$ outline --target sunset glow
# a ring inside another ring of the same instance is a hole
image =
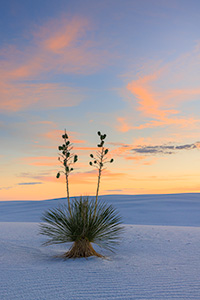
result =
[[[109,157],[113,157],[115,161],[102,174],[100,194],[147,194],[200,192],[200,33],[200,0],[172,0],[167,1],[153,0],[102,1],[90,0],[85,1],[45,0],[41,1],[9,0],[1,6],[0,82],[0,132],[1,144],[0,159],[1,165],[0,200],[41,200],[66,196],[64,176],[56,180],[56,174],[60,169],[58,158],[58,145],[62,144],[62,134],[65,128],[74,147],[74,153],[78,154],[79,159],[70,178],[70,196],[94,195],[96,191],[97,173],[89,164],[89,153],[95,153],[98,141],[97,130],[107,134],[106,145],[109,149]]]

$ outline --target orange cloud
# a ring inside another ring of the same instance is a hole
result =
[[[119,131],[124,132],[126,132],[134,128],[133,127],[133,126],[128,125],[125,118],[119,117],[118,116],[117,120],[119,123],[118,127]]]
[[[86,19],[82,18],[74,18],[70,20],[67,18],[62,18],[59,20],[54,20],[45,24],[37,30],[32,41],[33,44],[30,48],[28,45],[22,53],[18,52],[16,56],[12,51],[16,51],[12,48],[10,53],[7,54],[7,64],[4,60],[4,70],[11,80],[22,79],[26,79],[29,77],[34,77],[50,71],[57,73],[76,72],[74,73],[90,72],[93,67],[100,66],[99,58],[99,54],[95,53],[91,43],[88,43],[87,32],[91,30],[91,27]]]
[[[87,150],[88,152],[88,150],[93,151],[97,151],[97,147],[76,147],[77,150],[83,150],[83,151]],[[75,143],[75,142],[74,141],[74,143]]]
[[[94,190],[95,192],[98,175],[98,172],[95,170],[93,171],[82,173],[72,173],[70,177],[70,184],[75,184],[73,185],[80,184],[94,184]],[[102,184],[104,181],[104,183],[111,180],[121,180],[128,175],[124,173],[112,173],[111,171],[105,170],[102,173]]]
[[[91,170],[93,171],[85,172],[72,172],[69,177],[70,186],[71,185],[75,185],[82,184],[80,185],[94,184],[94,189],[95,191],[98,175],[98,174],[97,170]],[[22,177],[37,180],[43,182],[53,182],[65,184],[65,177],[64,175],[57,179],[55,173],[55,176],[47,175],[38,175],[34,176],[25,174],[24,177],[22,173]],[[104,183],[111,180],[122,180],[122,179],[127,177],[127,174],[123,173],[112,173],[111,171],[105,170],[101,173],[104,179]]]
[[[131,153],[131,150],[136,147],[138,146],[134,145],[126,144],[119,143],[121,144],[116,144],[117,148],[110,151],[111,156],[112,155],[121,157],[125,159],[126,160],[133,160],[137,162],[140,162],[147,159],[148,158],[144,156]],[[145,164],[144,162],[143,164]]]
[[[30,165],[39,166],[58,166],[58,158],[56,157],[49,157],[45,156],[41,156],[39,157],[27,157],[23,158],[24,161]]]
[[[117,119],[118,123],[117,128],[120,132],[127,132],[132,129],[133,129],[133,126],[129,125],[126,120],[126,118],[118,117]]]
[[[64,107],[69,106],[75,106],[83,100],[83,96],[79,93],[78,89],[68,87],[63,84],[51,83],[46,83],[47,79],[57,74],[82,73],[89,73],[93,72],[102,65],[104,58],[106,59],[106,53],[102,56],[101,50],[95,50],[94,44],[88,37],[88,32],[93,29],[86,18],[76,18],[70,19],[65,16],[57,20],[54,20],[45,24],[34,33],[30,45],[24,46],[22,51],[13,46],[1,51],[3,57],[0,61],[1,66],[0,75],[0,99],[1,97],[0,109],[7,111],[17,111],[32,106],[42,108]],[[45,83],[32,83],[31,80],[45,79]]]
[[[138,110],[142,111],[145,116],[150,116],[154,118],[159,118],[157,119],[164,120],[170,114],[177,114],[178,112],[179,111],[171,110],[165,110],[160,108],[161,104],[159,100],[158,102],[157,96],[151,89],[147,87],[143,87],[140,81],[141,80],[139,80],[128,84],[127,88],[131,91],[131,93],[135,95],[139,102],[140,106]]]
[[[190,52],[181,54],[174,60],[163,65],[163,61],[146,63],[138,70],[140,75],[137,79],[129,81],[123,94],[123,98],[127,101],[133,110],[139,111],[138,115],[134,114],[134,124],[133,121],[133,113],[130,117],[130,110],[126,117],[121,115],[118,119],[118,127],[119,131],[124,132],[134,129],[139,129],[161,127],[174,125],[177,127],[198,128],[200,121],[198,117],[194,117],[197,111],[193,111],[193,115],[189,115],[182,103],[199,100],[200,92],[198,79],[200,59],[199,52],[199,43],[197,46],[190,50]],[[129,73],[125,76],[134,76]],[[140,121],[142,117],[144,121]],[[195,107],[195,102],[193,102]]]
[[[89,29],[89,24],[87,20],[86,19],[74,18],[68,23],[64,20],[59,24],[58,25],[60,29],[52,33],[53,32],[46,32],[45,35],[50,34],[50,37],[48,37],[43,41],[42,42],[43,45],[46,49],[51,51],[57,53],[63,52],[67,47],[71,46],[74,42],[76,40],[82,36],[83,35],[84,35],[86,30]]]
[[[63,86],[59,84],[28,84],[6,82],[0,82],[0,99],[1,97],[0,108],[1,110],[10,111],[17,111],[26,108],[30,106],[34,106],[36,108],[41,108],[46,109],[44,108],[63,107],[68,107],[78,105],[82,101],[83,97],[78,93],[76,89],[71,88]]]
[[[194,145],[196,145],[197,149],[200,149],[200,142],[198,142]]]
[[[141,156],[128,156],[124,158],[127,160],[133,160],[140,161],[145,159],[147,157]]]
[[[192,96],[200,95],[200,89],[192,89],[174,90],[166,91],[162,94],[161,92],[157,91],[150,86],[152,80],[158,80],[159,72],[156,73],[131,82],[127,85],[127,89],[134,95],[137,100],[139,105],[138,110],[146,117],[154,119],[150,121],[137,126],[130,125],[126,119],[127,118],[120,117],[117,119],[119,123],[118,128],[120,132],[126,132],[132,129],[140,129],[158,127],[162,127],[168,125],[176,125],[182,127],[192,126],[196,126],[200,121],[200,120],[192,117],[184,118],[180,116],[180,111],[173,109],[166,109],[163,107],[169,106],[170,100],[181,96],[182,99],[178,101],[188,100]],[[178,100],[173,102],[173,107]]]
[[[64,132],[64,130],[61,130],[55,129],[53,130],[46,132],[48,133],[43,134],[43,138],[44,137],[50,140],[55,141],[61,141],[62,136]],[[71,142],[75,144],[82,144],[86,142],[83,140],[79,140],[74,137],[78,134],[75,132],[67,131],[68,136],[70,141]]]

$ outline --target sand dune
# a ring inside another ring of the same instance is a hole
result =
[[[125,221],[125,231],[120,244],[114,253],[99,250],[109,258],[103,259],[93,257],[88,259],[66,260],[56,259],[55,256],[66,251],[68,245],[55,245],[47,247],[40,246],[46,237],[38,235],[38,222],[43,211],[56,205],[64,200],[50,200],[36,202],[32,201],[0,202],[0,271],[0,300],[13,300],[24,299],[28,300],[63,299],[175,299],[200,299],[200,285],[199,281],[200,263],[199,257],[200,241],[200,194],[180,194],[179,195],[109,196],[101,197],[106,201],[114,204],[120,211]]]

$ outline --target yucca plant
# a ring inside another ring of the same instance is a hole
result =
[[[69,173],[74,169],[70,168],[71,164],[76,162],[78,158],[77,155],[71,154],[72,148],[65,130],[65,134],[62,136],[65,142],[59,149],[62,153],[59,159],[63,165],[65,171],[68,203],[68,206],[64,205],[59,208],[52,209],[44,213],[42,219],[44,223],[40,223],[40,234],[48,236],[49,240],[43,244],[46,245],[64,243],[73,243],[70,249],[62,256],[65,258],[76,258],[94,256],[103,257],[102,255],[96,252],[92,245],[94,243],[112,251],[116,243],[118,243],[119,235],[122,230],[121,222],[121,218],[112,205],[107,205],[106,203],[98,201],[99,188],[101,176],[104,165],[108,162],[113,162],[113,159],[107,161],[106,156],[109,150],[104,148],[104,142],[106,135],[102,135],[101,132],[97,132],[100,138],[100,144],[97,145],[100,150],[96,152],[96,155],[90,154],[90,156],[94,161],[89,163],[98,169],[98,176],[96,198],[91,200],[87,197],[81,197],[75,200],[70,204],[68,179]],[[57,176],[57,179],[60,175],[60,171]]]
[[[68,208],[65,204],[59,208],[58,208],[45,212],[42,219],[45,223],[40,224],[40,233],[49,236],[49,240],[43,244],[47,245],[73,242],[72,247],[62,256],[65,258],[75,258],[95,256],[99,257],[103,257],[102,255],[96,252],[92,245],[94,243],[101,247],[108,249],[112,251],[114,246],[118,241],[119,235],[122,229],[121,222],[121,218],[112,205],[108,205],[103,202],[98,203],[96,208],[95,200],[89,200],[88,197],[80,197],[80,199],[75,199],[71,206],[71,215]]]

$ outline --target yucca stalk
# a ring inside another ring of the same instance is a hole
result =
[[[109,150],[104,148],[104,142],[106,135],[102,135],[101,132],[97,132],[100,138],[100,144],[96,145],[101,149],[96,152],[96,157],[91,154],[89,156],[95,160],[89,164],[95,166],[98,170],[98,178],[96,196],[92,201],[87,197],[74,200],[70,206],[69,189],[69,174],[73,169],[70,164],[74,164],[78,159],[78,156],[71,153],[72,145],[68,139],[66,131],[62,137],[65,143],[57,148],[62,152],[59,156],[59,160],[62,164],[64,171],[61,171],[65,174],[66,180],[66,188],[67,192],[68,206],[64,205],[59,208],[54,209],[44,212],[42,220],[45,222],[40,224],[40,233],[49,237],[49,239],[44,245],[66,243],[70,242],[73,243],[71,247],[63,256],[65,258],[73,258],[94,256],[103,257],[103,256],[95,251],[92,244],[95,243],[100,246],[112,251],[115,244],[118,243],[119,235],[122,229],[121,222],[121,218],[112,206],[98,201],[98,197],[101,177],[104,165],[109,162],[112,163],[113,159],[107,161],[106,156]],[[59,178],[61,172],[58,171],[57,178]]]
[[[98,169],[98,177],[96,194],[96,198],[94,216],[95,216],[98,200],[99,191],[101,178],[102,172],[105,168],[103,170],[104,165],[107,163],[111,163],[115,160],[113,159],[108,160],[107,161],[106,156],[109,150],[107,148],[106,150],[104,146],[106,135],[107,134],[101,134],[101,133],[99,130],[97,133],[100,138],[100,143],[96,146],[101,149],[97,151],[95,156],[92,154],[90,154],[90,156],[93,160],[93,162],[91,161],[88,163],[92,166],[93,166]]]
[[[73,148],[73,147],[72,143],[68,140],[68,136],[65,128],[64,135],[63,134],[62,137],[64,141],[64,144],[60,146],[58,146],[58,150],[60,151],[58,159],[62,165],[62,166],[64,169],[64,171],[61,171],[57,173],[56,177],[59,178],[61,173],[64,173],[66,182],[66,188],[68,204],[68,207],[70,215],[71,215],[70,197],[69,194],[69,175],[73,170],[73,168],[71,168],[71,164],[72,165],[78,161],[78,156],[72,153],[71,152]]]
[[[65,205],[55,209],[50,210],[44,213],[43,218],[42,218],[45,223],[40,224],[40,234],[49,236],[49,240],[44,244],[46,245],[64,243],[73,242],[72,247],[62,256],[65,258],[74,258],[94,256],[103,257],[103,256],[95,251],[92,245],[94,243],[109,250],[113,251],[115,245],[118,241],[122,229],[121,222],[121,218],[114,208],[110,205],[101,202],[96,205],[95,200],[90,200],[87,198],[80,197],[80,199],[75,199],[72,204],[71,209],[71,215],[69,209]]]

